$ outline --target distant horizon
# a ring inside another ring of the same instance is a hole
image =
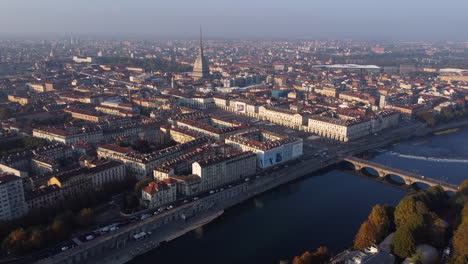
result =
[[[118,35],[108,34],[95,34],[79,33],[75,34],[57,33],[0,33],[0,40],[43,40],[48,41],[61,40],[65,40],[71,37],[83,41],[140,41],[198,41],[199,37],[198,34],[185,35],[181,36],[175,35],[168,35],[152,36],[148,34],[122,34]],[[229,37],[212,35],[204,32],[203,36],[203,40],[208,41],[284,41],[296,42],[321,41],[340,41],[363,42],[389,43],[406,42],[422,43],[426,42],[437,43],[445,43],[449,42],[462,43],[468,43],[468,38],[464,39],[441,39],[393,38],[355,38],[345,37],[341,38],[335,37],[302,37],[289,37],[291,38],[270,36],[270,37],[249,37],[235,36]]]
[[[391,1],[357,0],[353,1],[345,0],[328,1],[324,0],[291,0],[287,2],[279,0],[258,0],[254,1],[242,0],[233,1],[223,0],[176,0],[171,2],[156,0],[101,0],[97,1],[89,0],[74,1],[70,0],[4,0],[0,5],[0,38],[11,36],[20,37],[60,35],[93,36],[102,36],[106,38],[131,39],[196,39],[199,25],[202,25],[207,39],[276,40],[335,40],[348,39],[374,41],[403,40],[412,41],[468,41],[468,14],[468,0],[447,0],[443,2],[432,0],[397,0]]]

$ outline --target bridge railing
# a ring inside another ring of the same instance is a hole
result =
[[[411,178],[420,179],[420,180],[447,187],[458,189],[458,185],[444,181],[422,175],[412,172],[393,167],[379,163],[355,157],[347,157],[343,159],[350,162],[358,162],[365,165],[375,169],[381,169],[396,173],[397,174],[401,174],[407,176]]]

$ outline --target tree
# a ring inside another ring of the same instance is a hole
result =
[[[0,119],[2,119],[6,118],[9,114],[9,109],[7,108],[2,108],[4,107],[0,108]]]
[[[377,231],[376,237],[378,243],[382,240],[393,230],[394,226],[393,220],[394,216],[394,208],[388,204],[382,205],[378,204],[373,207],[371,214],[369,215],[369,219],[377,228],[376,233]]]
[[[415,250],[416,244],[413,232],[407,227],[402,227],[398,228],[394,235],[392,243],[392,250],[394,254],[403,259],[412,255]]]
[[[296,256],[293,260],[292,264],[323,264],[327,263],[330,258],[330,254],[328,248],[326,247],[319,247],[315,252],[311,253],[307,251],[300,256]]]
[[[417,250],[417,252],[411,256],[410,261],[412,262],[410,263],[417,264],[421,264],[425,263],[423,261],[423,254],[421,250]]]
[[[76,217],[76,223],[82,226],[87,226],[91,224],[94,220],[94,212],[92,209],[88,208],[83,208],[78,214]]]
[[[425,192],[429,195],[430,200],[430,204],[427,204],[430,209],[433,210],[439,210],[445,206],[447,201],[448,196],[441,186],[437,185],[438,186],[432,186],[428,188]]]
[[[406,228],[410,230],[416,243],[424,242],[427,239],[428,235],[428,227],[426,223],[425,216],[418,214],[412,214],[407,218],[404,226],[398,228]]]
[[[28,244],[30,244],[32,248],[37,249],[39,249],[43,247],[45,242],[44,231],[43,229],[39,227],[36,227],[32,229],[29,240],[28,239]]]
[[[465,218],[465,221],[464,221],[459,225],[454,234],[453,245],[455,252],[457,256],[468,256],[468,222]]]
[[[425,122],[426,122],[429,127],[435,127],[437,124],[437,117],[435,114],[435,113],[427,111],[421,111],[423,112],[418,112],[416,115],[417,118]]]
[[[138,139],[133,143],[132,147],[133,149],[138,151],[142,153],[147,153],[151,152],[151,149],[149,144],[146,140]]]
[[[370,220],[366,220],[361,226],[357,234],[356,235],[354,242],[354,248],[358,250],[361,250],[369,247],[376,244],[378,241],[377,242],[378,233],[377,228]]]
[[[52,223],[52,224],[48,226],[48,230],[49,229],[54,240],[59,241],[57,240],[61,240],[67,237],[68,235],[68,228],[64,221],[56,218]]]
[[[426,205],[422,202],[418,200],[414,197],[414,196],[410,195],[402,199],[398,205],[395,210],[394,217],[395,223],[397,227],[401,226],[405,224],[409,216],[413,214],[418,214],[423,215],[428,213],[429,211]]]
[[[143,179],[139,181],[135,184],[134,190],[135,190],[139,195],[141,191],[144,187],[148,186],[149,183],[153,181],[153,179],[152,177],[148,177],[148,178]]]
[[[427,226],[427,238],[426,238],[428,243],[438,248],[441,248],[446,245],[447,235],[447,225],[438,215],[433,212],[431,212],[426,216]]]
[[[2,249],[9,251],[13,254],[18,255],[25,253],[26,250],[27,252],[26,246],[27,236],[27,232],[22,228],[18,228],[10,233],[7,238],[3,241],[2,245]]]

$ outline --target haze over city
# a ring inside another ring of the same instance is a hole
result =
[[[134,1],[120,0],[84,0],[80,1],[64,0],[2,0],[0,12],[0,37],[13,36],[17,37],[32,36],[80,35],[101,38],[180,39],[195,38],[197,25],[203,25],[208,39],[341,39],[345,38],[363,40],[468,40],[468,30],[463,30],[468,24],[468,1],[462,0],[437,1],[433,0],[404,0],[386,1],[364,0],[351,1],[347,0],[328,1],[324,0],[266,0],[246,1],[209,0],[195,1],[189,0],[167,1],[138,0]]]
[[[468,264],[468,50],[468,0],[281,0],[172,0],[0,0],[0,263],[71,264],[188,264]]]

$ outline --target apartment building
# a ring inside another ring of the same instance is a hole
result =
[[[27,213],[27,209],[25,199],[23,186],[23,182],[22,178],[14,175],[4,174],[0,174],[0,220],[12,220],[20,217]]]
[[[141,196],[142,200],[148,208],[157,208],[168,204],[173,202],[177,200],[177,192],[176,181],[172,179],[167,179],[163,180],[159,180],[155,181],[149,183],[149,185],[142,189]]]
[[[257,157],[257,165],[261,168],[265,168],[297,158],[303,154],[303,140],[298,138],[294,138],[262,130],[254,130],[232,136],[226,139],[224,143],[231,145],[235,148],[244,152],[249,151],[256,153]]]

